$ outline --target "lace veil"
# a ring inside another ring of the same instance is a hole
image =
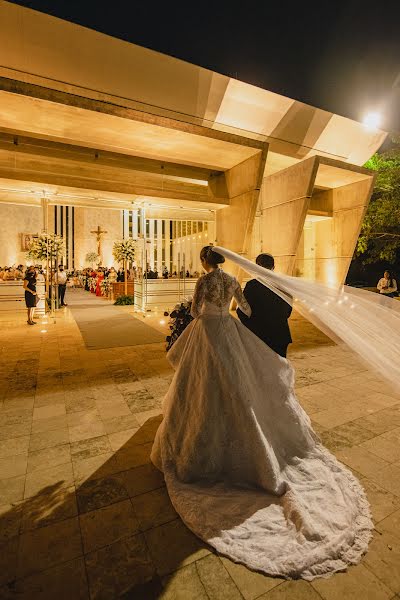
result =
[[[355,352],[392,385],[400,390],[400,301],[377,294],[347,286],[333,287],[320,283],[296,277],[280,274],[262,267],[222,247],[216,246],[213,249],[242,268],[247,273],[258,280],[295,308],[304,317],[337,343],[344,343]]]

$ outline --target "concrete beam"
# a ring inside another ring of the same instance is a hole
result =
[[[1,76],[0,81],[0,90],[65,105],[85,109],[91,111],[120,117],[131,120],[176,130],[208,138],[257,149],[263,149],[264,142],[244,136],[199,125],[189,121],[196,118],[184,115],[188,120],[180,120],[118,105],[110,102],[97,100],[58,90]]]
[[[109,166],[167,176],[206,181],[211,177],[220,173],[205,168],[135,156],[102,150],[98,150],[82,146],[50,141],[38,138],[23,136],[16,133],[6,133],[0,131],[0,149],[12,151],[18,153],[27,153],[32,155],[70,160],[77,160],[84,163]]]
[[[0,148],[0,178],[94,190],[101,192],[114,192],[138,196],[145,196],[210,203],[207,186],[182,180],[165,177],[159,174],[136,170],[129,168],[129,161],[122,166],[117,161],[115,166],[113,160],[92,158],[81,161],[76,155],[69,158],[24,151],[29,149],[15,146],[7,150]],[[221,204],[227,205],[227,199],[220,199]],[[212,201],[218,203],[218,198]]]

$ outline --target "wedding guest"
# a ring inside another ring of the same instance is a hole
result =
[[[111,268],[108,275],[108,279],[110,283],[111,284],[116,282],[118,277],[117,272],[116,272],[114,267],[111,267]]]
[[[384,273],[384,277],[380,279],[377,285],[377,290],[378,288],[380,294],[384,294],[385,296],[393,298],[398,296],[397,287],[397,282],[393,277],[390,271],[386,270]]]
[[[28,268],[23,281],[23,285],[25,292],[25,302],[27,310],[27,318],[28,316],[27,325],[35,325],[36,323],[33,318],[35,309],[37,302],[36,282],[37,280],[35,267],[32,266]]]
[[[99,268],[97,273],[96,288],[96,296],[102,296],[101,283],[104,279],[104,272]]]
[[[56,282],[58,285],[58,306],[61,307],[68,306],[65,302],[65,298],[67,279],[68,279],[67,274],[64,270],[64,267],[60,264],[58,273],[56,273]]]

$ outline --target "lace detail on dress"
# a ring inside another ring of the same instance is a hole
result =
[[[236,278],[226,273],[219,268],[201,277],[197,282],[192,302],[191,315],[195,318],[199,316],[202,312],[208,312],[206,308],[214,308],[213,313],[217,308],[221,312],[228,312],[231,301],[234,297],[240,308],[247,316],[251,317],[251,309],[247,301],[244,296],[239,283]]]

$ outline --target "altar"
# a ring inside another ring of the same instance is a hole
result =
[[[188,297],[193,296],[194,290],[197,282],[197,278],[183,278],[181,279],[175,278],[161,279],[139,279],[135,280],[134,300],[135,309],[144,312],[156,310],[162,310],[171,311],[177,303],[184,301]]]
[[[8,281],[0,283],[0,312],[15,312],[19,313],[26,310],[25,301],[25,295],[23,285],[23,281],[18,280],[16,281]],[[45,282],[37,281],[36,287],[39,299],[36,307],[35,314],[41,315],[45,315]]]

